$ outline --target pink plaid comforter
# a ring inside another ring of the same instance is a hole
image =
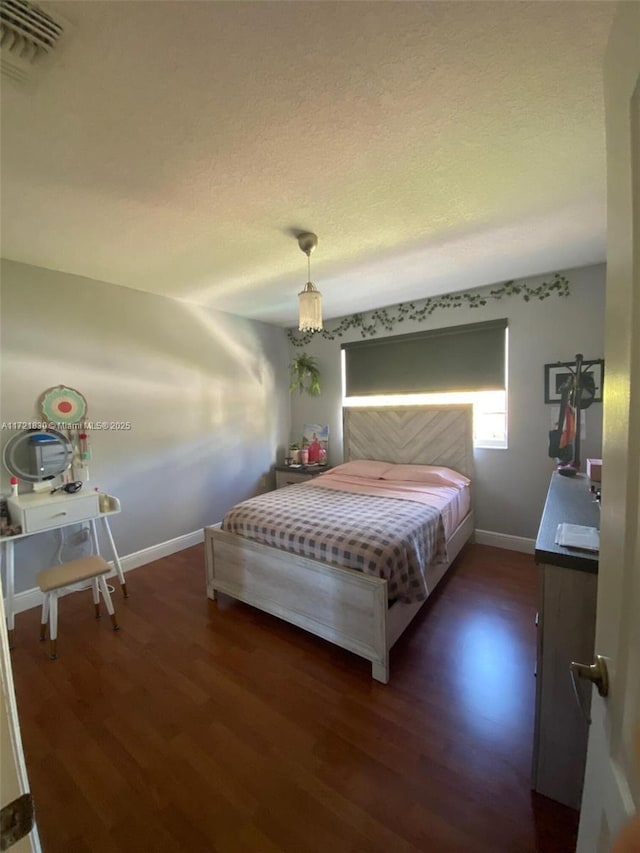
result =
[[[440,510],[416,500],[396,498],[334,490],[317,481],[313,484],[304,483],[267,493],[238,504],[227,513],[222,523],[222,529],[264,544],[329,564],[358,570],[388,580],[388,598],[410,603],[424,600],[429,595],[426,579],[426,569],[430,563],[447,561],[445,531]]]

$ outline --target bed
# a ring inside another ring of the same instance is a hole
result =
[[[221,524],[205,528],[205,553],[208,598],[215,599],[217,591],[226,594],[274,615],[359,655],[372,662],[372,678],[384,683],[389,681],[389,651],[441,579],[474,530],[473,505],[468,499],[461,517],[447,527],[443,542],[435,542],[437,556],[426,565],[426,585],[414,594],[390,584],[390,578],[376,576],[362,569],[343,567],[330,562],[279,548],[224,529]],[[471,479],[473,470],[472,424],[472,406],[454,406],[386,407],[357,407],[344,410],[344,461],[376,460],[393,473],[393,466],[426,465],[444,467]],[[332,495],[336,501],[338,476],[331,482],[332,472],[315,479],[313,483],[290,486],[262,498],[267,504],[289,498],[293,507],[305,493]],[[408,501],[397,500],[398,516],[404,518],[410,504],[416,505],[410,495]],[[369,502],[394,500],[386,495],[378,498],[368,496]]]

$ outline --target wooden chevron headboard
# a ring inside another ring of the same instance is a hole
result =
[[[439,405],[432,406],[376,407],[347,407],[343,408],[344,432],[344,461],[359,459],[374,459],[398,463],[414,463],[446,466],[469,477],[473,478],[473,450],[472,405]]]

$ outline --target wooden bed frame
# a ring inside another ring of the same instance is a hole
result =
[[[215,599],[216,592],[224,593],[287,621],[371,661],[373,678],[386,684],[389,679],[389,651],[424,603],[406,604],[398,602],[389,607],[386,580],[369,576],[355,570],[340,568],[261,544],[222,530],[217,525],[205,528],[205,553],[208,598]],[[451,406],[389,407],[361,407],[344,409],[344,459],[378,459],[391,462],[430,464],[447,466],[471,478],[473,472],[472,407],[468,405]],[[429,567],[430,592],[435,587],[464,545],[474,535],[473,507],[447,542],[449,563]]]

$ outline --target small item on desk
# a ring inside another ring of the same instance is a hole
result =
[[[97,487],[95,490],[98,494],[98,501],[99,509],[101,513],[106,513],[111,511],[111,501],[109,496],[106,492],[101,492]]]
[[[83,480],[87,482],[89,481],[89,473],[87,465],[91,458],[91,453],[89,445],[89,438],[88,433],[83,431],[79,435],[79,445]]]
[[[555,542],[564,547],[574,548],[596,552],[599,552],[599,532],[598,528],[566,523],[560,523],[557,528]]]
[[[81,481],[71,481],[63,484],[51,490],[50,494],[54,494],[60,491],[63,491],[69,494],[73,494],[79,491],[83,484]]]
[[[4,536],[9,526],[9,518],[8,507],[7,502],[5,497],[0,497],[0,536]]]
[[[575,466],[573,462],[568,464],[560,464],[557,466],[557,470],[560,475],[567,477],[575,477],[578,472],[578,467]]]
[[[0,499],[0,536],[12,536],[21,534],[22,530],[21,526],[12,524],[11,521],[6,498],[3,495]]]
[[[600,483],[602,474],[602,459],[587,458],[586,462],[587,466],[587,475],[592,482]]]
[[[34,493],[38,493],[42,494],[51,492],[52,484],[52,480],[56,478],[52,477],[40,481],[32,483],[32,490]]]
[[[10,477],[11,497],[18,497],[18,478],[15,476]]]

